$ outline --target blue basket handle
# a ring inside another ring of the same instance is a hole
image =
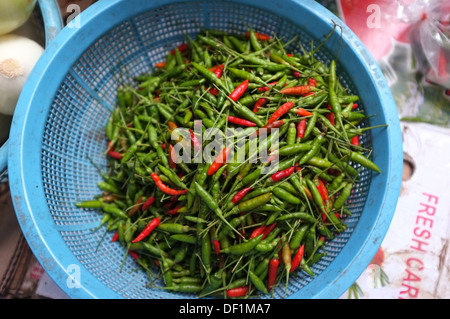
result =
[[[60,10],[57,0],[38,0],[39,7],[40,7],[43,19],[44,24],[45,36],[45,46],[47,47],[56,36],[63,28],[64,24]],[[8,139],[0,148],[0,184],[6,180],[7,176],[8,150]]]
[[[7,165],[8,159],[7,161],[8,155],[8,150],[7,145],[8,147],[8,141],[5,141],[3,145],[0,148],[0,183],[3,183],[7,178]]]
[[[41,11],[43,17],[45,33],[46,48],[50,43],[62,29],[64,26],[64,24],[60,10],[60,8],[57,0],[38,0]]]

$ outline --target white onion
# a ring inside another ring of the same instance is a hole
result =
[[[0,0],[0,35],[6,34],[20,27],[27,21],[31,14],[36,4],[36,0]]]
[[[13,115],[19,97],[25,83],[34,66],[44,51],[43,47],[34,41],[22,36],[10,34],[1,36],[0,37],[0,114]]]

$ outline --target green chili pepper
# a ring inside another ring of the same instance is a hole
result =
[[[335,209],[339,209],[342,208],[346,201],[349,197],[353,188],[353,184],[351,183],[346,183],[342,190],[341,190],[339,195],[336,199],[333,205]]]
[[[220,269],[211,276],[210,275],[209,282],[203,288],[200,292],[198,296],[202,297],[214,292],[217,289],[222,286],[224,275],[225,277],[225,271],[222,269]]]
[[[258,277],[263,278],[264,278],[268,271],[268,267],[271,257],[266,257],[260,262],[259,262],[254,270],[254,272]]]
[[[296,144],[284,146],[279,149],[279,155],[282,156],[288,156],[304,152],[309,151],[313,148],[313,146],[309,144],[303,143],[296,143]]]
[[[260,127],[264,126],[264,124],[260,118],[248,108],[244,106],[243,106],[239,103],[234,103],[233,106],[237,113],[241,116],[250,121],[254,123],[258,126]]]
[[[278,198],[291,204],[298,205],[302,203],[302,202],[298,197],[294,195],[282,188],[278,187],[273,189],[273,194],[278,197]]]
[[[76,206],[80,208],[101,208],[104,204],[104,202],[100,200],[86,200],[86,201],[75,203]]]
[[[316,124],[318,116],[318,112],[313,112],[313,114],[307,121],[307,125],[302,139],[305,140],[308,138]]]
[[[307,153],[300,158],[299,163],[301,165],[305,164],[307,162],[319,152],[322,144],[325,140],[325,139],[324,135],[319,135],[315,137],[313,142],[312,147]]]
[[[264,283],[254,272],[250,271],[249,272],[249,276],[250,280],[255,287],[257,289],[265,294],[269,294],[269,293],[265,284]]]
[[[276,219],[278,221],[283,221],[291,219],[299,219],[305,221],[309,223],[313,223],[316,221],[314,216],[306,212],[294,212],[290,213],[284,214]]]
[[[343,161],[343,158],[338,158],[335,154],[331,153],[328,153],[327,155],[329,160],[337,166],[341,171],[346,172],[351,176],[354,177],[358,176],[358,171],[348,163]],[[344,156],[348,157],[348,155],[346,155]]]
[[[266,85],[267,83],[260,78],[254,74],[246,71],[231,67],[227,69],[231,72],[231,73],[241,79],[246,79],[250,81],[251,82],[260,83],[258,84]]]
[[[105,204],[102,206],[102,210],[107,213],[111,214],[116,217],[124,219],[128,219],[128,217],[126,213],[121,209],[116,206],[117,205],[111,204]]]
[[[181,181],[181,180],[176,173],[171,170],[171,169],[164,166],[160,164],[158,164],[158,167],[165,176],[173,183],[177,186],[183,189],[187,189],[187,187],[185,183]]]
[[[215,84],[221,89],[227,91],[228,91],[228,89],[222,80],[218,78],[215,73],[211,71],[199,64],[195,62],[191,62],[192,66],[199,72],[209,81]]]
[[[266,241],[264,240],[257,245],[256,244],[255,250],[259,252],[260,253],[267,253],[271,251],[277,247],[280,241],[280,239],[278,238],[276,238],[269,241]]]
[[[290,240],[289,244],[291,251],[295,251],[301,246],[303,239],[304,239],[307,232],[311,226],[310,224],[303,224],[297,229]]]
[[[219,240],[230,234],[232,231],[234,229],[245,221],[246,217],[246,215],[241,215],[243,216],[234,217],[236,218],[231,219],[230,223],[230,227],[226,227],[222,228],[221,232],[219,233],[218,238]]]
[[[199,183],[195,182],[196,192],[210,209],[215,213],[218,218],[231,228],[233,229],[233,228],[223,215],[223,213],[215,199],[202,187]]]
[[[180,234],[185,233],[190,231],[192,229],[187,225],[185,225],[177,223],[161,223],[158,225],[158,229],[171,233]]]
[[[350,160],[354,161],[354,162],[359,164],[374,171],[378,173],[381,173],[381,171],[379,167],[372,161],[360,153],[359,152],[351,151],[343,151],[350,155],[349,156]]]
[[[178,233],[172,235],[169,237],[177,241],[179,241],[185,243],[192,244],[196,244],[197,242],[197,238],[194,236],[193,235]]]
[[[226,216],[236,214],[240,212],[247,212],[256,209],[270,201],[271,197],[272,197],[272,193],[266,193],[254,198],[244,201],[242,201],[230,211],[226,214],[228,215]]]
[[[261,242],[263,235],[264,234],[262,234],[258,236],[253,238],[231,246],[223,249],[220,251],[223,253],[237,255],[244,255],[249,253]]]
[[[330,229],[323,224],[321,223],[320,222],[317,226],[317,231],[322,235],[331,240],[334,239],[334,236]]]
[[[212,251],[211,246],[211,240],[208,232],[205,235],[201,237],[201,250],[202,262],[206,272],[209,274],[211,270],[211,255]]]
[[[117,186],[111,183],[105,182],[98,182],[98,184],[97,184],[100,189],[106,192],[114,194],[120,194],[121,192],[117,187]]]

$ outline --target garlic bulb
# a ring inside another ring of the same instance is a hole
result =
[[[25,83],[34,66],[44,51],[43,47],[32,40],[18,35],[9,34],[0,36],[0,114],[13,115],[19,97]]]

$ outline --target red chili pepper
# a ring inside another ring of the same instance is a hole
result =
[[[301,96],[310,92],[311,92],[311,86],[307,85],[300,85],[302,86],[284,88],[284,89],[281,90],[280,93],[288,95]]]
[[[178,212],[182,207],[183,206],[179,206],[174,208],[173,208],[169,210],[167,210],[167,213],[170,215],[174,215],[178,214]]]
[[[140,241],[147,237],[160,223],[160,219],[158,217],[154,217],[144,229],[132,242],[135,243]]]
[[[317,188],[322,199],[322,200],[324,207],[326,207],[326,203],[329,199],[329,197],[327,189],[322,179],[319,178]],[[322,212],[322,220],[325,221],[327,217],[326,216],[325,212]]]
[[[153,172],[151,175],[151,177],[155,183],[158,188],[165,193],[171,195],[183,195],[187,193],[188,191],[187,189],[183,190],[176,190],[171,188],[164,184],[160,178],[157,174]]]
[[[360,146],[359,140],[359,136],[357,135],[355,136],[351,139],[351,144],[356,146]]]
[[[229,147],[224,147],[222,151],[219,154],[214,161],[210,166],[208,170],[208,176],[209,176],[215,173],[226,161],[231,150]]]
[[[326,117],[334,127],[335,124],[335,117],[333,113],[331,112],[330,112],[326,114]]]
[[[219,64],[221,65],[217,65],[209,69],[211,71],[218,77],[216,78],[220,78],[221,77],[224,66],[223,64]]]
[[[354,109],[358,107],[358,104],[354,103],[353,102],[352,109]]]
[[[235,124],[236,124],[248,127],[252,127],[256,126],[256,124],[248,120],[232,116],[228,116],[228,122]]]
[[[119,236],[119,234],[117,230],[113,235],[111,239],[111,242],[114,242],[118,240]]]
[[[302,116],[302,117],[305,116],[312,116],[313,114],[313,113],[302,108],[298,108],[297,111],[297,115]]]
[[[317,80],[316,80],[313,78],[309,78],[308,81],[308,85],[314,87],[318,86],[317,85]]]
[[[266,228],[266,226],[260,226],[256,228],[255,228],[252,233],[250,237],[250,239],[257,237],[264,233],[264,231]]]
[[[325,201],[329,200],[329,196],[328,191],[324,182],[321,178],[318,178],[319,185],[318,187],[324,201]]]
[[[249,80],[247,79],[240,84],[229,94],[229,98],[235,102],[244,94],[248,87]]]
[[[222,74],[224,66],[225,65],[222,64],[214,66],[208,69],[215,74],[217,78],[220,78]],[[220,91],[216,88],[210,87],[212,88],[207,88],[205,89],[210,91],[209,92],[215,96],[218,96],[219,92]]]
[[[271,258],[269,262],[268,277],[268,290],[269,292],[272,288],[275,282],[277,275],[280,262],[278,258]]]
[[[293,272],[300,264],[304,254],[304,245],[305,244],[301,245],[292,259],[291,264],[290,272]]]
[[[267,163],[270,163],[274,160],[278,158],[278,154],[270,154],[267,158]]]
[[[115,159],[121,160],[123,156],[120,152],[116,152],[112,147],[111,149],[111,141],[108,141],[108,145],[107,146],[108,152],[107,152],[109,156]]]
[[[297,70],[292,70],[292,74],[293,74],[296,79],[297,77],[297,79],[301,77],[301,76],[300,72],[296,71]]]
[[[259,109],[260,108],[264,106],[264,105],[268,103],[269,100],[265,98],[259,98],[256,102],[254,106],[253,111],[255,114]]]
[[[245,286],[242,286],[226,290],[226,292],[227,296],[231,298],[234,297],[242,297],[246,295],[248,291],[249,287],[248,285],[243,285]]]
[[[272,115],[269,119],[268,122],[269,123],[273,122],[278,119],[289,111],[294,105],[295,104],[291,101],[290,101],[281,105]]]
[[[276,182],[281,180],[289,176],[294,172],[295,168],[296,167],[292,166],[284,170],[279,171],[271,175],[271,178],[272,182]]]
[[[247,187],[245,188],[244,188],[238,192],[233,196],[232,201],[233,204],[237,204],[248,192],[252,190],[252,188],[251,187]]]
[[[151,196],[147,198],[147,199],[142,206],[142,211],[144,211],[150,207],[155,201],[155,198]]]
[[[258,91],[263,92],[265,92],[271,89],[270,88],[269,85],[270,86],[275,85],[279,82],[277,81],[269,83],[268,84],[269,86],[260,87],[259,86]]]
[[[335,118],[334,113],[330,112],[328,112],[325,116],[330,122],[334,127],[335,125]],[[331,110],[331,106],[329,105],[327,105],[327,108]]]
[[[303,138],[306,128],[306,119],[302,119],[302,120],[298,122],[297,127],[297,137],[299,138]]]
[[[220,244],[218,240],[216,239],[215,238],[212,242],[216,255],[219,255],[220,253]]]
[[[138,253],[137,253],[134,251],[130,251],[128,252],[134,260],[137,260],[139,257]]]
[[[209,92],[215,96],[217,96],[219,94],[219,90],[216,88],[209,88]]]
[[[188,46],[186,43],[182,43],[184,44],[181,44],[177,47],[180,52],[183,52],[187,50]],[[171,52],[172,55],[176,54],[175,53],[175,49],[172,49]]]
[[[166,66],[166,62],[164,61],[162,62],[155,63],[155,67],[158,68],[164,68]]]
[[[200,150],[200,146],[201,147],[199,139],[196,137],[194,132],[190,129],[189,130],[190,134],[191,142],[193,146],[195,151],[196,151]]]
[[[270,122],[265,125],[256,131],[254,134],[256,134],[256,136],[259,136],[261,129],[266,129],[268,134],[270,133],[271,129],[278,128],[279,128],[284,124],[284,120],[275,120],[277,121]]]
[[[255,35],[258,40],[265,41],[270,40],[270,36],[266,34],[257,32],[254,32]],[[250,33],[248,32],[246,32],[246,37],[248,38],[250,37]]]
[[[277,223],[275,222],[267,226],[266,227],[264,230],[262,239],[265,239],[275,227]]]
[[[330,112],[325,115],[325,116],[330,122],[334,127],[335,124],[335,118],[334,113]]]
[[[169,121],[167,122],[170,133],[171,132],[178,128],[178,126],[175,122],[171,121]]]
[[[173,169],[175,169],[177,167],[176,162],[176,155],[174,151],[173,153],[174,148],[172,144],[169,144],[169,166]]]

